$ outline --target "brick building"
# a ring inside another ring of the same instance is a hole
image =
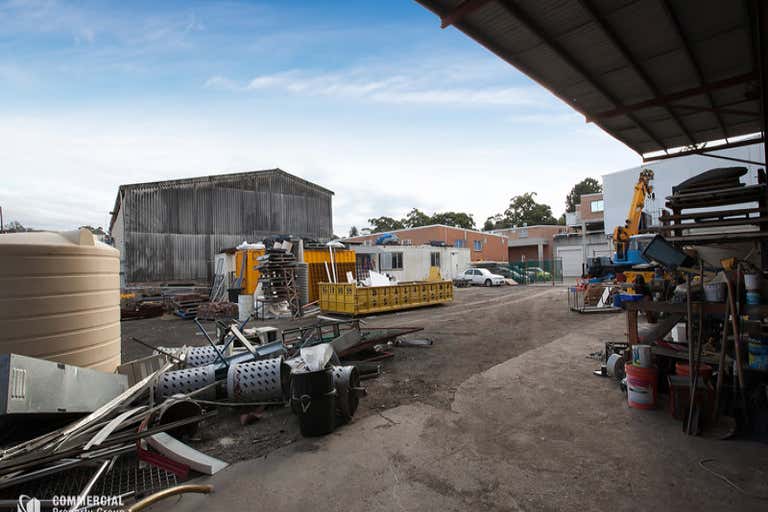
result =
[[[494,230],[491,233],[502,235],[508,237],[508,262],[513,263],[524,261],[541,261],[554,259],[553,238],[556,234],[564,233],[567,227],[559,225],[536,225],[532,226],[525,226]]]
[[[442,225],[430,225],[420,227],[396,230],[388,232],[396,235],[403,245],[418,245],[429,244],[433,242],[442,242],[449,246],[469,249],[471,261],[485,261],[508,262],[508,238],[504,235]],[[383,233],[375,233],[368,235],[349,238],[344,242],[369,245],[373,245],[375,241]]]

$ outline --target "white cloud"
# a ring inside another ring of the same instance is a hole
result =
[[[158,111],[149,116],[136,112],[101,109],[93,114],[48,115],[43,118],[0,118],[0,159],[3,163],[0,197],[6,219],[40,228],[69,229],[85,224],[105,225],[119,184],[279,167],[334,191],[334,227],[337,234],[347,233],[350,226],[366,227],[368,218],[384,215],[402,218],[414,206],[429,213],[449,210],[471,212],[479,225],[491,214],[503,211],[512,195],[533,191],[559,215],[568,190],[580,179],[636,165],[639,159],[619,143],[611,140],[593,126],[580,124],[563,128],[548,138],[536,138],[520,134],[511,138],[500,130],[503,119],[479,134],[444,128],[438,138],[431,135],[431,123],[393,132],[363,123],[341,128],[330,119],[324,121],[328,128],[320,134],[312,124],[304,126],[293,119],[262,119],[260,123],[249,122],[249,117],[213,119],[203,113],[185,115]]]
[[[246,83],[218,75],[210,77],[204,84],[206,88],[240,92],[266,90],[302,96],[366,100],[383,103],[408,104],[452,104],[458,107],[465,105],[546,106],[552,103],[541,90],[533,86],[507,87],[487,85],[470,88],[462,85],[466,76],[458,76],[451,70],[436,73],[429,69],[418,69],[412,74],[391,74],[375,69],[354,69],[335,72],[311,72],[295,70],[257,76]]]

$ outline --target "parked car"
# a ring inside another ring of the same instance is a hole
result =
[[[468,281],[472,284],[476,285],[493,286],[502,286],[505,282],[505,278],[500,275],[492,273],[487,269],[483,268],[472,268],[465,270],[461,277],[464,280]]]
[[[521,284],[524,280],[523,276],[518,272],[509,268],[501,267],[490,268],[489,270],[506,278],[512,279]]]
[[[532,272],[532,278],[536,280],[541,281],[551,280],[552,277],[550,272],[548,272],[539,267],[527,267],[526,271],[531,275]]]

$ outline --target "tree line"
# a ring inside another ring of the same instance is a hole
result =
[[[565,213],[559,218],[555,218],[549,205],[536,202],[536,192],[527,192],[512,197],[508,206],[503,212],[488,217],[483,225],[483,230],[505,229],[525,224],[530,225],[546,225],[565,224]],[[428,215],[414,207],[406,216],[400,219],[384,216],[368,219],[371,232],[376,233],[423,226],[437,224],[469,229],[475,229],[476,225],[472,214],[461,212],[437,212],[432,215]],[[565,211],[569,213],[574,212],[581,196],[585,194],[602,192],[602,186],[596,179],[588,177],[575,185],[566,197],[565,204]],[[357,227],[353,226],[350,230],[349,236],[353,237],[359,234]]]

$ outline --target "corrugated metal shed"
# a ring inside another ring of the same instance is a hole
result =
[[[417,0],[441,18],[443,28],[453,25],[548,89],[573,108],[643,156],[675,148],[696,152],[715,144],[722,146],[738,144],[732,139],[765,131],[760,104],[768,102],[764,76],[768,71],[767,31],[768,17],[766,2],[759,0],[729,1],[717,0]]]
[[[124,247],[121,259],[125,279],[127,283],[168,281],[207,281],[211,280],[213,255],[222,248],[235,246],[244,240],[253,241],[280,234],[319,239],[329,239],[332,234],[332,200],[333,192],[278,169],[126,185],[119,187],[110,227],[114,237],[122,232],[122,240],[116,239],[116,246]],[[115,230],[116,224],[122,224],[122,229]]]

